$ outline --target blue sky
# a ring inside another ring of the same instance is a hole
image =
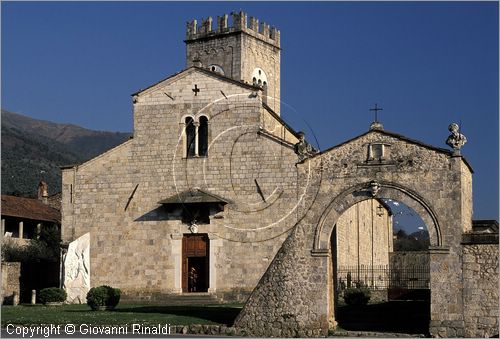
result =
[[[133,131],[132,107],[130,94],[185,68],[185,49],[184,42],[186,21],[241,10],[281,29],[282,62],[281,71],[282,116],[297,129],[316,136],[320,148],[324,149],[365,132],[374,116],[367,110],[376,103],[383,107],[380,117],[385,129],[440,147],[446,147],[447,127],[451,122],[462,122],[462,131],[469,139],[462,152],[474,169],[474,218],[498,218],[498,125],[499,91],[498,80],[498,2],[196,2],[1,2],[2,13],[2,97],[2,108],[40,119],[75,124],[98,130]]]

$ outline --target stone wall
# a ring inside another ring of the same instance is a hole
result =
[[[224,75],[235,80],[252,84],[255,70],[259,68],[265,73],[267,80],[267,98],[263,99],[275,113],[280,114],[280,34],[278,30],[264,23],[259,24],[259,20],[255,18],[248,18],[246,13],[233,13],[233,27],[228,26],[228,20],[220,16],[216,25],[211,18],[203,20],[200,28],[196,20],[188,24],[186,45],[187,49],[187,66],[198,65],[205,68],[215,64],[223,69]]]
[[[389,254],[391,268],[405,268],[415,266],[425,267],[429,267],[430,263],[430,259],[428,251],[399,251],[397,252],[393,252]]]
[[[389,265],[389,254],[392,250],[392,226],[391,217],[386,209],[375,199],[370,199],[361,202],[353,206],[344,212],[337,222],[335,230],[336,234],[336,246],[337,266],[354,266],[361,265],[365,266],[378,265]]]
[[[19,302],[20,290],[20,285],[21,263],[19,262],[2,262],[1,265],[2,281],[1,296],[2,304],[14,304]],[[15,294],[17,297],[13,298]]]
[[[464,303],[465,337],[489,337],[498,336],[499,330],[499,267],[498,254],[499,252],[498,243],[494,244],[465,244],[463,247],[463,267],[464,289]]]
[[[325,302],[328,298],[327,276],[325,272],[331,271],[331,267],[325,257],[311,257],[308,252],[306,231],[302,227],[297,226],[278,252],[271,265],[253,292],[244,308],[240,313],[235,321],[235,327],[242,329],[250,336],[261,337],[296,337],[327,336],[329,326],[328,315],[333,309],[328,309],[332,306]]]
[[[280,48],[269,44],[261,39],[257,39],[253,36],[248,34],[243,35],[242,44],[243,49],[242,58],[246,61],[242,63],[242,79],[251,83],[253,71],[257,68],[262,69],[266,75],[268,84],[265,101],[273,111],[280,115]]]

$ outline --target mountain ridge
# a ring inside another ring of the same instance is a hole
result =
[[[95,131],[73,124],[64,124],[43,120],[35,119],[28,116],[1,109],[2,124],[1,128],[2,136],[2,163],[1,188],[2,194],[8,194],[35,197],[38,184],[40,180],[46,181],[49,186],[50,193],[55,193],[61,191],[61,172],[60,167],[70,165],[83,163],[108,150],[122,143],[131,137],[131,133],[121,132]]]

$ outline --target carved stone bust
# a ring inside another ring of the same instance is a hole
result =
[[[453,150],[455,155],[456,154],[460,154],[460,150],[465,143],[467,142],[467,138],[462,134],[459,132],[459,128],[458,124],[454,123],[451,123],[448,128],[451,133],[448,137],[446,141],[446,144],[450,146]]]
[[[295,153],[299,156],[299,161],[301,161],[317,153],[318,151],[305,140],[305,135],[303,132],[299,132],[299,142],[297,142],[294,146]]]

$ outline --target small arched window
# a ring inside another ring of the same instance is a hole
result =
[[[193,118],[189,117],[186,117],[185,122],[186,144],[186,155],[189,157],[195,156],[196,138],[196,129],[195,127]]]
[[[201,116],[199,120],[198,137],[198,152],[199,156],[207,156],[208,152],[208,118],[204,116]]]
[[[212,64],[207,67],[213,72],[219,73],[219,74],[223,75],[225,74],[223,68],[221,66],[214,64]]]
[[[262,84],[264,83],[268,84],[268,81],[266,73],[262,69],[258,68],[255,68],[252,73],[253,83],[254,85],[257,84],[260,86],[264,85]]]
[[[263,102],[267,104],[268,88],[267,82],[265,80],[263,83],[263,96],[262,98]]]

